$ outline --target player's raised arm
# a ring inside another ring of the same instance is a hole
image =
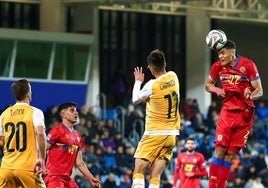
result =
[[[147,96],[148,94],[145,95],[141,93],[141,85],[144,81],[144,73],[142,71],[142,67],[136,67],[135,69],[134,67],[134,72],[135,82],[132,93],[132,100],[134,104],[136,104],[140,103],[145,102],[148,96]]]

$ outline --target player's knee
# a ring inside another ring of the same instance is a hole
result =
[[[220,145],[216,145],[216,147],[215,151],[214,156],[221,159],[224,159],[226,155],[227,150],[224,146]]]
[[[226,156],[225,157],[225,161],[227,161],[231,163],[237,154],[239,153],[240,149],[241,148],[235,147],[230,147],[227,152]]]

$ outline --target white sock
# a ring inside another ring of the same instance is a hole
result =
[[[144,179],[134,179],[132,184],[132,188],[145,188],[145,183]]]
[[[148,188],[159,188],[159,186],[154,184],[150,184]]]

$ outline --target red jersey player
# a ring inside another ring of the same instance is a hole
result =
[[[77,107],[76,103],[71,102],[67,102],[60,105],[58,109],[62,122],[58,125],[52,129],[50,131],[47,138],[47,147],[48,151],[46,164],[47,172],[48,173],[44,178],[47,188],[66,188],[64,187],[73,188],[78,188],[77,184],[70,178],[74,165],[76,165],[80,172],[85,176],[87,180],[91,183],[92,187],[97,188],[101,187],[101,182],[91,174],[84,162],[82,158],[82,153],[80,149],[82,146],[82,140],[80,134],[73,127],[74,123],[76,123],[78,116]]]
[[[205,87],[208,92],[214,93],[223,98],[222,108],[216,129],[215,146],[215,150],[213,158],[210,164],[209,175],[209,188],[224,188],[230,173],[230,167],[235,156],[239,153],[240,149],[246,147],[248,136],[252,130],[254,113],[254,108],[255,108],[253,100],[257,100],[263,95],[263,91],[259,74],[255,63],[251,60],[236,53],[236,46],[234,42],[229,39],[226,44],[216,52],[218,53],[219,60],[212,65]],[[220,80],[222,88],[216,87],[215,84],[217,80]]]
[[[174,172],[173,183],[173,188],[176,188],[177,182],[179,178],[179,187],[182,188],[191,188],[189,187],[196,188],[200,188],[200,178],[203,176],[207,176],[208,173],[207,173],[205,160],[203,154],[200,153],[195,151],[196,143],[195,145],[195,140],[192,138],[187,138],[185,143],[186,151],[178,154],[177,159],[176,168]],[[180,173],[180,178],[179,176]]]

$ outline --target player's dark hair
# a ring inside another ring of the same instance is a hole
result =
[[[227,40],[226,44],[221,48],[232,49],[236,49],[236,45],[235,42],[231,41],[232,40]]]
[[[151,51],[147,58],[147,63],[151,66],[157,71],[160,71],[164,69],[165,67],[165,56],[164,52],[158,49]]]
[[[20,79],[22,80],[15,81],[11,86],[11,90],[13,94],[17,101],[19,101],[23,100],[26,96],[27,94],[30,90],[29,82],[25,79]]]
[[[185,143],[190,140],[191,141],[195,142],[195,139],[191,137],[189,137],[185,139]]]
[[[73,102],[65,102],[67,103],[63,103],[59,105],[58,109],[58,113],[59,113],[64,109],[66,109],[70,107],[77,107],[77,103]]]

